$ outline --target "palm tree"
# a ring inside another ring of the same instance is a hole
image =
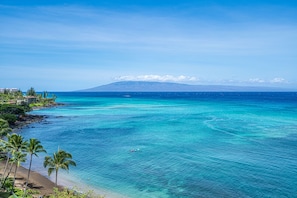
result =
[[[18,134],[13,133],[15,134],[12,134],[12,135],[8,137],[8,142],[7,147],[10,148],[12,153],[17,152],[22,152],[26,151],[28,142],[23,140],[25,139],[20,135]]]
[[[8,146],[10,138],[10,136],[8,136],[8,140],[6,141],[1,139],[1,152],[5,152],[6,154],[6,162],[4,170],[2,176],[1,181],[3,181],[4,180],[8,165],[11,155],[11,151],[10,146]],[[2,184],[4,184],[3,182]]]
[[[48,167],[48,175],[50,176],[53,171],[57,172],[56,173],[55,184],[57,187],[57,182],[58,172],[60,168],[68,171],[69,169],[69,165],[77,166],[76,165],[76,164],[72,159],[72,155],[70,154],[65,151],[57,149],[59,150],[53,154],[53,157],[47,156],[45,157],[44,166],[45,168]]]
[[[13,182],[13,187],[14,187],[16,176],[16,175],[18,168],[19,167],[21,162],[25,162],[26,160],[26,155],[28,154],[18,151],[16,152],[15,152],[12,158],[12,163],[16,164],[15,165],[14,177]]]
[[[23,137],[21,135],[15,134],[13,134],[8,137],[8,142],[7,140],[6,147],[7,151],[9,151],[8,154],[7,162],[9,161],[10,157],[10,155],[14,156],[16,152],[22,152],[26,151],[27,145],[27,141],[24,141]],[[11,167],[9,172],[3,181],[2,185],[4,184],[8,177],[11,172],[13,164],[11,164]],[[4,171],[3,178],[4,178],[8,163],[7,164]]]
[[[13,130],[9,127],[9,125],[8,121],[5,120],[0,118],[0,137],[1,139],[5,136],[10,132]]]
[[[31,168],[33,156],[34,155],[38,157],[37,153],[43,152],[47,152],[46,151],[41,144],[42,143],[38,140],[34,138],[31,138],[29,141],[28,145],[27,146],[27,152],[29,153],[30,157],[30,162],[28,172],[26,185],[25,190],[26,191],[29,180],[29,179]]]
[[[45,91],[43,93],[43,98],[46,99],[48,95],[48,93],[49,92]]]
[[[26,95],[29,96],[36,96],[36,93],[34,88],[32,86],[28,91],[27,89]]]

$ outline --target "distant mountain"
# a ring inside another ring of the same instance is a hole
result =
[[[281,91],[281,89],[274,88],[260,87],[233,86],[215,85],[192,85],[175,83],[161,82],[134,81],[122,81],[87,89],[78,91],[83,92],[216,92],[221,91],[219,92],[246,91],[244,92],[251,91]]]

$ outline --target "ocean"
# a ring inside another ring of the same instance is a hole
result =
[[[21,131],[22,135],[27,139],[33,137],[39,139],[47,151],[47,154],[39,154],[38,158],[33,158],[33,169],[47,176],[47,171],[43,166],[44,155],[51,155],[59,148],[70,152],[77,163],[77,167],[70,167],[70,173],[59,171],[58,183],[84,189],[93,189],[99,193],[117,197],[144,198],[170,198],[257,197],[266,198],[297,197],[297,93],[293,92],[285,93],[266,93],[231,92],[221,93],[217,92],[193,93],[103,93],[57,92],[57,101],[66,105],[33,111],[32,114],[46,115],[48,117],[42,122],[33,124]],[[114,195],[108,194],[110,190]]]

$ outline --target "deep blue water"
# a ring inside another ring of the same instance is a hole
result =
[[[203,93],[85,93],[74,92],[70,93],[55,93],[58,97],[58,101],[66,105],[48,109],[44,109],[32,112],[49,116],[44,122],[34,124],[30,127],[22,130],[22,134],[27,138],[34,137],[39,139],[50,155],[59,148],[72,153],[74,159],[77,163],[77,167],[70,167],[69,175],[61,172],[61,176],[58,180],[62,183],[70,182],[77,186],[84,184],[90,188],[111,190],[121,195],[134,198],[165,197],[175,198],[222,197],[297,197],[297,93],[213,93],[209,92]],[[47,172],[42,166],[44,154],[34,161],[34,169],[44,174]]]

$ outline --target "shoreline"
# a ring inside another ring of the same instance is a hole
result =
[[[28,189],[37,190],[41,192],[37,195],[37,197],[48,196],[53,193],[53,188],[56,187],[54,182],[45,176],[40,173],[33,170],[32,169],[30,173],[29,184],[27,188]],[[19,118],[14,124],[10,126],[12,130],[11,133],[21,133],[21,130],[29,126],[34,123],[40,123],[45,120],[48,116],[44,115],[37,115],[31,114],[28,112],[26,112],[25,115],[20,116]],[[16,176],[15,185],[16,188],[24,189],[25,187],[25,183],[27,179],[28,169],[21,165],[18,168]],[[65,105],[60,103],[56,103],[49,106],[44,107],[32,108],[31,112],[35,110],[46,108],[52,108],[58,106]],[[7,160],[2,160],[4,161],[0,161],[0,175],[2,176],[4,169],[6,161]],[[15,169],[13,166],[11,174],[10,172],[10,177],[13,177],[13,174]],[[58,189],[62,189],[68,186],[64,186],[58,185],[57,187]]]
[[[31,170],[29,181],[28,189],[37,190],[41,192],[38,195],[37,193],[37,197],[43,196],[47,196],[53,193],[53,189],[55,186],[54,182],[37,172]],[[28,169],[27,169],[22,166],[20,166],[17,171],[15,185],[17,188],[24,189],[25,185],[24,185],[27,179]],[[5,161],[1,161],[0,164],[1,175],[2,175],[5,165]],[[60,189],[64,188],[62,186],[58,185],[58,188]],[[13,170],[12,173],[11,172],[10,177],[13,177]]]
[[[60,181],[57,187],[60,190],[65,188],[72,189],[79,192],[91,192],[94,196],[102,198],[128,198],[128,197],[117,193],[111,190],[100,188],[93,187],[93,188],[88,187],[87,184],[83,184],[77,183],[67,179],[67,177],[63,178],[59,178]],[[34,170],[34,166],[32,166],[30,174],[29,183],[33,186],[26,188],[28,189],[37,190],[41,192],[37,195],[33,195],[39,197],[48,196],[53,193],[53,188],[56,187],[54,181],[51,177],[48,177],[39,172]],[[27,113],[19,119],[15,124],[11,126],[12,130],[11,134],[12,133],[21,133],[24,128],[28,127],[32,124],[37,123],[42,123],[49,116],[43,115],[29,114]],[[28,169],[22,164],[17,171],[15,183],[16,188],[24,189],[24,185],[27,179]],[[37,110],[47,108],[52,108],[58,106],[65,105],[61,103],[57,103],[56,105],[46,106],[48,107],[34,108],[30,112]],[[5,160],[0,162],[0,175],[2,175],[5,165]],[[13,177],[13,170],[9,177]],[[75,188],[79,185],[79,189]]]
[[[44,115],[40,115],[30,114],[28,113],[37,110],[48,108],[52,108],[54,107],[66,105],[63,103],[55,103],[46,106],[38,107],[32,107],[32,110],[28,112],[24,113],[26,114],[21,116],[20,117],[14,124],[10,126],[12,130],[12,132],[15,132],[22,129],[23,128],[28,126],[31,124],[35,123],[39,123],[41,122],[49,116]]]
[[[47,118],[47,116],[43,115],[39,115],[25,114],[25,115],[20,117],[19,120],[18,120],[11,126],[12,130],[12,132],[16,132],[19,131],[24,128],[30,125],[31,124],[35,123],[39,123],[43,121],[43,120]]]

